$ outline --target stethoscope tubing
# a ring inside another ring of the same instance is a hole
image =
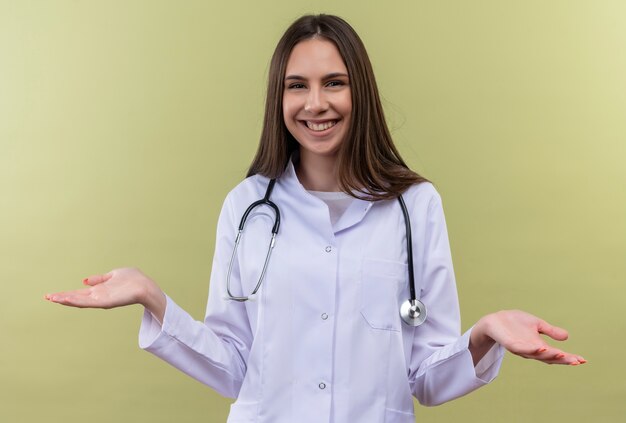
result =
[[[227,299],[242,302],[252,299],[256,294],[260,287],[264,278],[275,243],[275,239],[280,227],[280,211],[277,205],[270,200],[270,197],[277,179],[272,179],[269,183],[264,198],[254,202],[247,208],[242,217],[239,226],[228,268],[227,279]],[[254,289],[250,295],[246,296],[234,296],[230,290],[230,279],[233,265],[238,247],[243,234],[246,222],[249,215],[255,208],[262,205],[266,205],[273,209],[275,214],[275,221],[272,230],[272,234],[261,274]]]
[[[275,239],[280,227],[280,211],[277,205],[270,200],[270,197],[277,179],[271,179],[269,183],[264,197],[254,202],[247,208],[242,217],[239,226],[228,268],[227,279],[227,299],[242,302],[254,299],[261,285],[267,270],[271,254],[275,244]],[[253,291],[247,296],[234,296],[230,290],[230,279],[238,247],[242,237],[247,219],[251,212],[257,207],[262,205],[266,205],[273,209],[275,214],[275,220],[272,230],[272,234],[261,274]],[[412,240],[412,234],[409,214],[402,195],[399,195],[398,198],[402,211],[405,223],[408,273],[410,298],[401,305],[400,310],[400,316],[405,323],[410,326],[420,326],[426,319],[426,309],[423,303],[417,299],[415,287],[414,274]]]
[[[414,278],[413,254],[412,243],[412,233],[409,214],[405,203],[402,195],[399,195],[398,198],[403,214],[405,222],[407,259],[409,284],[410,298],[412,300],[416,300],[417,296],[416,297]]]

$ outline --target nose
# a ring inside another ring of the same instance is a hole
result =
[[[328,109],[328,102],[325,96],[321,87],[311,87],[308,93],[304,107],[304,110],[308,113],[314,114],[318,114],[323,112]]]

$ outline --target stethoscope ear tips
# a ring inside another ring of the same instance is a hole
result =
[[[415,327],[419,326],[425,321],[427,316],[426,309],[425,305],[420,301],[416,299],[413,300],[409,299],[402,304],[400,308],[400,315],[402,319],[407,325]]]

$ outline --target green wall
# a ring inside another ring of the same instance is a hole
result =
[[[475,422],[622,421],[626,412],[624,299],[626,290],[626,3],[620,1],[320,1],[14,1],[0,0],[0,331],[0,422],[103,422],[224,422],[229,402],[137,347],[141,307],[107,311],[68,309],[42,300],[45,293],[80,287],[83,277],[123,266],[137,266],[156,279],[177,302],[200,320],[205,307],[216,220],[224,196],[243,176],[255,150],[260,128],[269,57],[281,33],[292,20],[306,12],[327,12],[344,16],[360,33],[370,53],[396,143],[411,166],[434,181],[444,199],[466,329],[483,314],[503,308],[523,308],[571,331],[564,348],[581,354],[590,362],[577,368],[548,366],[508,355],[496,382],[473,394],[440,407],[416,409],[421,422]]]

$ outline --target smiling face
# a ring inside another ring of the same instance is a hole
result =
[[[312,38],[299,43],[293,48],[286,66],[285,79],[285,87],[283,95],[283,116],[286,127],[300,145],[300,160],[308,160],[313,157],[335,160],[338,150],[348,131],[352,107],[351,93],[347,69],[339,52],[334,43],[322,38]]]

